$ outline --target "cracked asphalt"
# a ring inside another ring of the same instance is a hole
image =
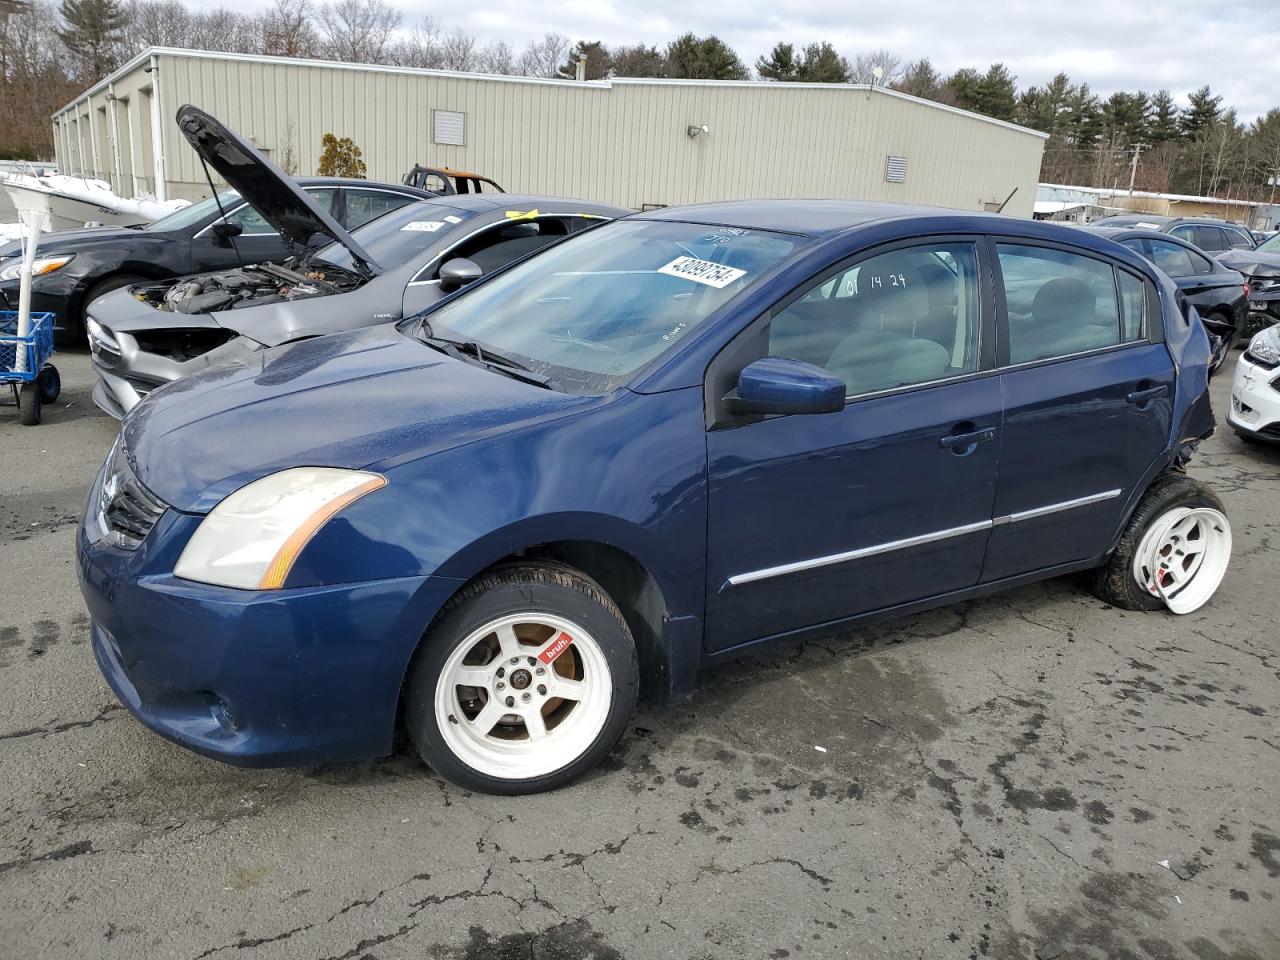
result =
[[[1190,469],[1220,492],[1233,520],[1236,556],[1211,605],[1185,618],[1110,610],[1069,579],[772,651],[708,674],[696,699],[669,711],[642,709],[620,749],[586,781],[554,794],[513,800],[470,794],[442,782],[403,750],[377,762],[306,770],[242,771],[199,758],[148,733],[118,705],[94,666],[73,566],[73,532],[92,476],[116,431],[90,404],[87,356],[62,353],[64,397],[39,429],[19,428],[14,408],[0,404],[0,958],[35,958],[551,958],[1072,958],[1270,960],[1280,957],[1280,594],[1277,590],[1280,452],[1246,447],[1228,430],[1210,439]],[[1229,369],[1213,386],[1218,411],[1226,406]]]

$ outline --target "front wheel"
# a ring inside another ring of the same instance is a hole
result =
[[[489,793],[520,794],[550,790],[569,783],[599,763],[621,738],[638,696],[638,664],[633,638],[617,607],[595,582],[567,566],[546,562],[532,562],[498,569],[464,588],[448,605],[431,628],[411,668],[404,694],[409,735],[423,761],[442,775],[463,787]]]
[[[1182,474],[1168,474],[1158,479],[1142,498],[1108,563],[1098,571],[1093,590],[1100,599],[1127,610],[1154,610],[1165,607],[1175,614],[1193,613],[1212,597],[1224,577],[1230,558],[1232,539],[1230,526],[1221,500],[1207,486]]]

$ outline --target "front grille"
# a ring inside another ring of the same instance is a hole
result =
[[[108,540],[120,549],[133,550],[139,546],[166,509],[166,505],[145,488],[135,475],[128,462],[128,457],[122,440],[117,440],[105,465],[98,500],[98,507],[101,524]]]

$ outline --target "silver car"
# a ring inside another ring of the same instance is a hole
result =
[[[109,293],[89,304],[86,323],[97,380],[93,395],[97,406],[121,419],[153,388],[212,366],[268,347],[384,322],[415,314],[455,289],[568,235],[631,212],[622,208],[578,200],[506,194],[458,195],[412,203],[348,233],[259,152],[202,111],[185,107],[178,124],[201,156],[303,252],[281,263],[257,263],[210,273],[133,285]],[[316,236],[331,238],[330,244],[315,248]]]

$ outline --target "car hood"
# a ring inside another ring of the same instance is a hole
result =
[[[380,271],[378,265],[334,218],[324,210],[291,178],[253,146],[209,114],[191,105],[183,105],[176,116],[179,130],[199,156],[262,215],[277,231],[300,246],[308,246],[316,236],[328,237],[344,246],[358,263],[364,264],[372,274]]]
[[[544,389],[445,355],[389,324],[262,351],[157,388],[135,409],[123,424],[123,440],[140,481],[162,500],[181,511],[204,513],[242,485],[274,472],[301,465],[364,468],[399,459],[424,456],[579,408],[596,400]]]
[[[1280,254],[1250,250],[1233,250],[1217,254],[1216,259],[1223,264],[1248,276],[1280,276]]]
[[[45,233],[41,235],[37,249],[40,254],[50,253],[73,252],[88,245],[116,243],[135,240],[141,235],[147,235],[144,231],[122,227],[93,227]],[[21,254],[21,240],[0,243],[0,260]]]

